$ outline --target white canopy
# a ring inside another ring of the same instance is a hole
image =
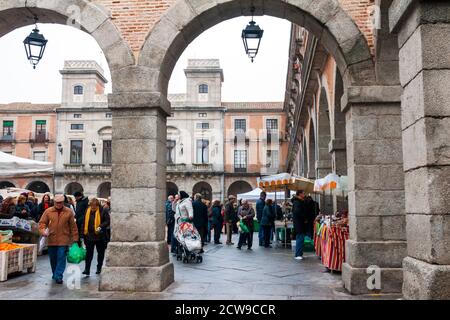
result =
[[[259,199],[260,195],[260,194],[263,190],[259,188],[257,188],[249,192],[240,194],[237,194],[237,199],[239,199],[251,201],[255,201]],[[279,200],[286,200],[285,194],[284,190],[283,192],[276,192],[276,199]],[[270,199],[275,200],[275,192],[267,192],[266,191],[267,195],[266,199]],[[291,198],[294,193],[296,192],[291,191]]]
[[[0,152],[0,177],[16,176],[26,174],[44,172],[52,173],[54,169],[53,164],[49,162],[45,162],[32,160],[18,157],[2,152]]]

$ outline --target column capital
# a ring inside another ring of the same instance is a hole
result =
[[[329,143],[329,152],[332,153],[333,151],[346,150],[346,140],[344,139],[331,139]]]
[[[342,97],[341,102],[341,111],[346,112],[351,105],[361,104],[366,105],[371,104],[369,105],[392,103],[396,103],[400,104],[403,90],[401,86],[353,86],[349,87]]]
[[[165,95],[158,92],[122,92],[120,93],[113,93],[108,95],[108,101],[109,107],[111,110],[138,109],[153,109],[151,108],[159,109],[164,114],[168,116],[170,115],[171,107],[170,103]]]

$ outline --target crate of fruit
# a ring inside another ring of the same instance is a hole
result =
[[[6,281],[9,274],[20,272],[35,272],[36,268],[37,254],[37,245],[33,244],[0,244],[0,282]]]

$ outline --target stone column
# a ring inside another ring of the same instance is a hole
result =
[[[166,192],[166,118],[170,104],[153,98],[152,94],[138,93],[134,94],[114,94],[109,96],[109,106],[113,111],[112,162],[111,226],[112,236],[106,255],[106,265],[102,272],[99,288],[105,291],[123,291],[156,292],[162,291],[174,281],[173,265],[169,261],[169,255],[165,235],[165,224],[164,203]]]
[[[347,166],[346,143],[346,139],[332,139],[329,144],[329,153],[331,154],[332,168],[332,172],[340,176],[347,176]],[[342,195],[333,194],[333,211],[335,212],[339,210],[348,209],[347,203]],[[345,121],[337,130],[341,131],[345,131]]]
[[[392,31],[398,32],[400,55],[400,78],[404,91],[402,99],[402,121],[406,208],[406,228],[408,248],[407,257],[403,260],[404,276],[403,294],[406,299],[450,299],[450,122],[450,3],[446,1],[406,1],[402,3],[394,1],[390,9]]]
[[[369,87],[349,87],[343,98],[342,105],[346,115],[347,166],[349,178],[349,210],[350,238],[346,244],[346,262],[343,266],[342,277],[346,289],[353,294],[363,294],[373,292],[377,287],[377,283],[370,289],[367,284],[369,277],[373,274],[368,274],[368,267],[376,266],[380,276],[379,288],[381,293],[401,292],[403,275],[402,262],[406,254],[406,245],[404,203],[404,177],[402,165],[401,126],[400,103],[401,87],[367,86]]]

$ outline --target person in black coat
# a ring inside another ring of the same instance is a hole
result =
[[[316,218],[320,213],[320,211],[319,204],[315,201],[313,200],[311,196],[306,196],[305,201],[307,209],[307,219],[308,221],[307,226],[307,230],[306,234],[310,237],[313,238],[314,228],[314,222]]]
[[[293,221],[294,227],[296,234],[296,245],[295,260],[302,260],[303,256],[304,238],[308,231],[308,208],[305,199],[305,194],[303,190],[298,190],[292,200],[293,208],[292,206]]]
[[[201,194],[197,194],[195,195],[195,199],[192,203],[193,211],[194,218],[193,216],[193,224],[200,234],[202,243],[202,248],[204,244],[206,239],[206,230],[208,223],[208,209],[206,205],[202,202],[202,198]],[[203,249],[199,252],[202,253]]]
[[[217,244],[221,244],[220,239],[223,224],[222,207],[222,206],[219,200],[215,200],[213,203],[212,208],[212,223],[214,230],[214,243]]]
[[[271,248],[270,243],[270,237],[272,229],[276,216],[276,214],[275,209],[273,205],[273,201],[271,199],[267,199],[266,204],[263,210],[263,213],[261,221],[261,227],[263,228],[264,240],[264,247],[267,248]]]
[[[39,203],[39,204],[34,212],[34,214],[33,218],[34,218],[36,222],[39,222],[45,210],[46,210],[54,205],[52,200],[51,199],[49,194],[47,192],[43,197],[41,203]]]
[[[87,208],[88,208],[89,202],[88,198],[84,196],[82,192],[77,191],[73,194],[76,200],[75,216],[76,222],[78,229],[79,235],[83,234],[82,231],[82,226]]]

